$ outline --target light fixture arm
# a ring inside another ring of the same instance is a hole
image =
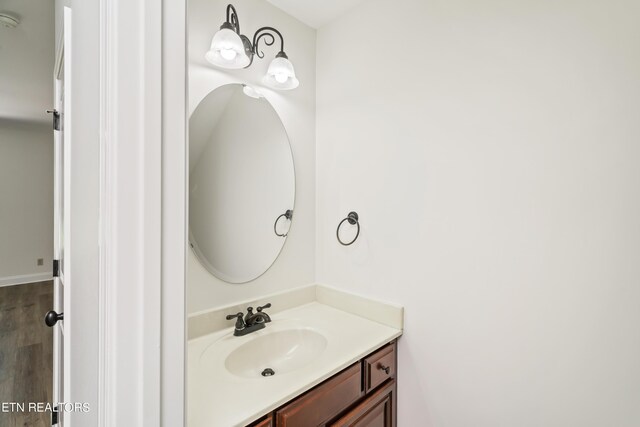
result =
[[[267,46],[272,46],[275,42],[275,36],[271,33],[275,33],[279,37],[281,44],[280,53],[284,53],[284,40],[282,34],[276,29],[272,27],[262,27],[255,32],[252,45],[254,54],[260,58],[264,58],[264,53],[260,51],[258,46],[261,39],[265,39],[264,42]]]
[[[226,11],[226,22],[232,26],[234,31],[239,35],[241,34],[240,31],[240,27],[239,20],[237,12],[235,8],[232,4],[228,4]]]

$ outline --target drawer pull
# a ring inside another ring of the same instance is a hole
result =
[[[390,368],[389,366],[385,366],[379,363],[378,368],[379,369],[383,371],[388,375],[390,372]]]

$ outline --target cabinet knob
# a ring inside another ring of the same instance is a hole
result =
[[[379,363],[378,368],[379,369],[383,371],[388,375],[390,372],[390,368],[389,366],[385,366]]]

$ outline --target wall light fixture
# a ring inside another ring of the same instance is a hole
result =
[[[237,13],[233,5],[229,4],[226,11],[226,20],[212,38],[211,46],[205,57],[210,63],[222,68],[233,69],[247,68],[252,65],[254,57],[264,58],[264,54],[258,47],[261,40],[268,46],[274,45],[277,35],[280,40],[280,50],[270,64],[267,73],[263,78],[263,82],[274,89],[285,90],[295,89],[300,84],[295,75],[294,67],[284,51],[284,41],[281,33],[273,27],[261,27],[254,33],[252,42],[247,36],[241,34],[239,21]]]

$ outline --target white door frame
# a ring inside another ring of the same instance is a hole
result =
[[[185,424],[185,356],[186,193],[186,0],[100,0],[100,211],[99,334],[98,403],[98,426],[179,426]]]
[[[188,206],[187,183],[188,166],[187,133],[188,114],[187,53],[187,0],[162,0],[162,24],[160,30],[162,61],[162,211],[162,321],[161,410],[162,426],[168,427],[186,425],[186,293],[188,223],[187,218]]]
[[[185,424],[185,335],[186,213],[186,180],[187,164],[186,141],[186,0],[57,0],[57,4],[64,3],[73,14],[73,26],[70,42],[74,55],[64,73],[74,80],[66,107],[70,125],[65,131],[74,142],[71,151],[73,161],[70,180],[72,198],[69,213],[72,226],[70,244],[64,248],[74,260],[65,279],[74,283],[72,297],[64,304],[72,306],[73,317],[65,318],[65,332],[71,331],[75,343],[65,358],[69,365],[68,400],[90,403],[91,412],[66,414],[64,427],[97,426],[159,426],[176,427]]]
[[[65,95],[65,140],[70,140],[70,205],[65,214],[71,221],[69,244],[65,244],[65,255],[74,261],[65,272],[66,285],[72,285],[71,295],[65,302],[65,334],[72,336],[74,343],[65,354],[65,402],[70,403],[88,403],[91,411],[65,413],[65,427],[102,426],[178,426],[184,424],[184,293],[186,244],[185,215],[186,112],[184,98],[186,93],[185,54],[185,4],[183,0],[98,0],[57,0],[56,7],[64,6],[64,14],[73,14],[72,28],[65,28],[65,76],[74,83]],[[174,40],[164,40],[163,23],[173,29]]]

